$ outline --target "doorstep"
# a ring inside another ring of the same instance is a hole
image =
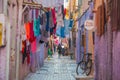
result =
[[[94,77],[90,75],[91,76],[85,76],[79,75],[81,76],[77,75],[75,76],[76,80],[94,80]]]

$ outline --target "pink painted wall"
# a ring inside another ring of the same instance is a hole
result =
[[[111,29],[111,27],[109,26],[107,26],[107,32],[101,37],[96,36],[95,39],[95,61],[94,59],[95,63],[95,80],[120,80],[120,74],[119,76],[120,70],[120,32],[113,32],[112,34]]]
[[[114,31],[113,36],[113,42],[114,40],[113,45],[113,56],[112,54],[113,58],[112,60],[113,62],[112,66],[113,64],[112,68],[113,66],[113,71],[112,76],[113,74],[112,79],[113,80],[120,80],[120,73],[119,75],[120,71],[120,32],[117,33],[117,35]]]
[[[6,54],[7,56],[6,52],[6,48],[0,48],[0,80],[5,80],[6,78]]]

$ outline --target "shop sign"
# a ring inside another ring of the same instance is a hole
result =
[[[6,44],[6,22],[5,15],[4,14],[0,14],[0,47],[7,45]]]
[[[88,30],[92,30],[94,28],[94,24],[93,20],[86,20],[84,26],[85,24],[85,28]]]

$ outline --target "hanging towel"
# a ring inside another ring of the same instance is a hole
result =
[[[40,35],[40,16],[39,18],[34,20],[34,34],[36,37]]]

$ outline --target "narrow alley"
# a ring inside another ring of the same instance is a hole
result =
[[[120,22],[120,0],[0,0],[0,80],[120,80]]]
[[[75,60],[71,60],[69,56],[61,56],[59,59],[57,54],[58,53],[54,54],[53,58],[50,58],[50,60],[46,59],[44,63],[44,66],[38,70],[34,73],[30,73],[25,79],[26,80],[75,80],[76,71],[75,73],[76,65]]]

